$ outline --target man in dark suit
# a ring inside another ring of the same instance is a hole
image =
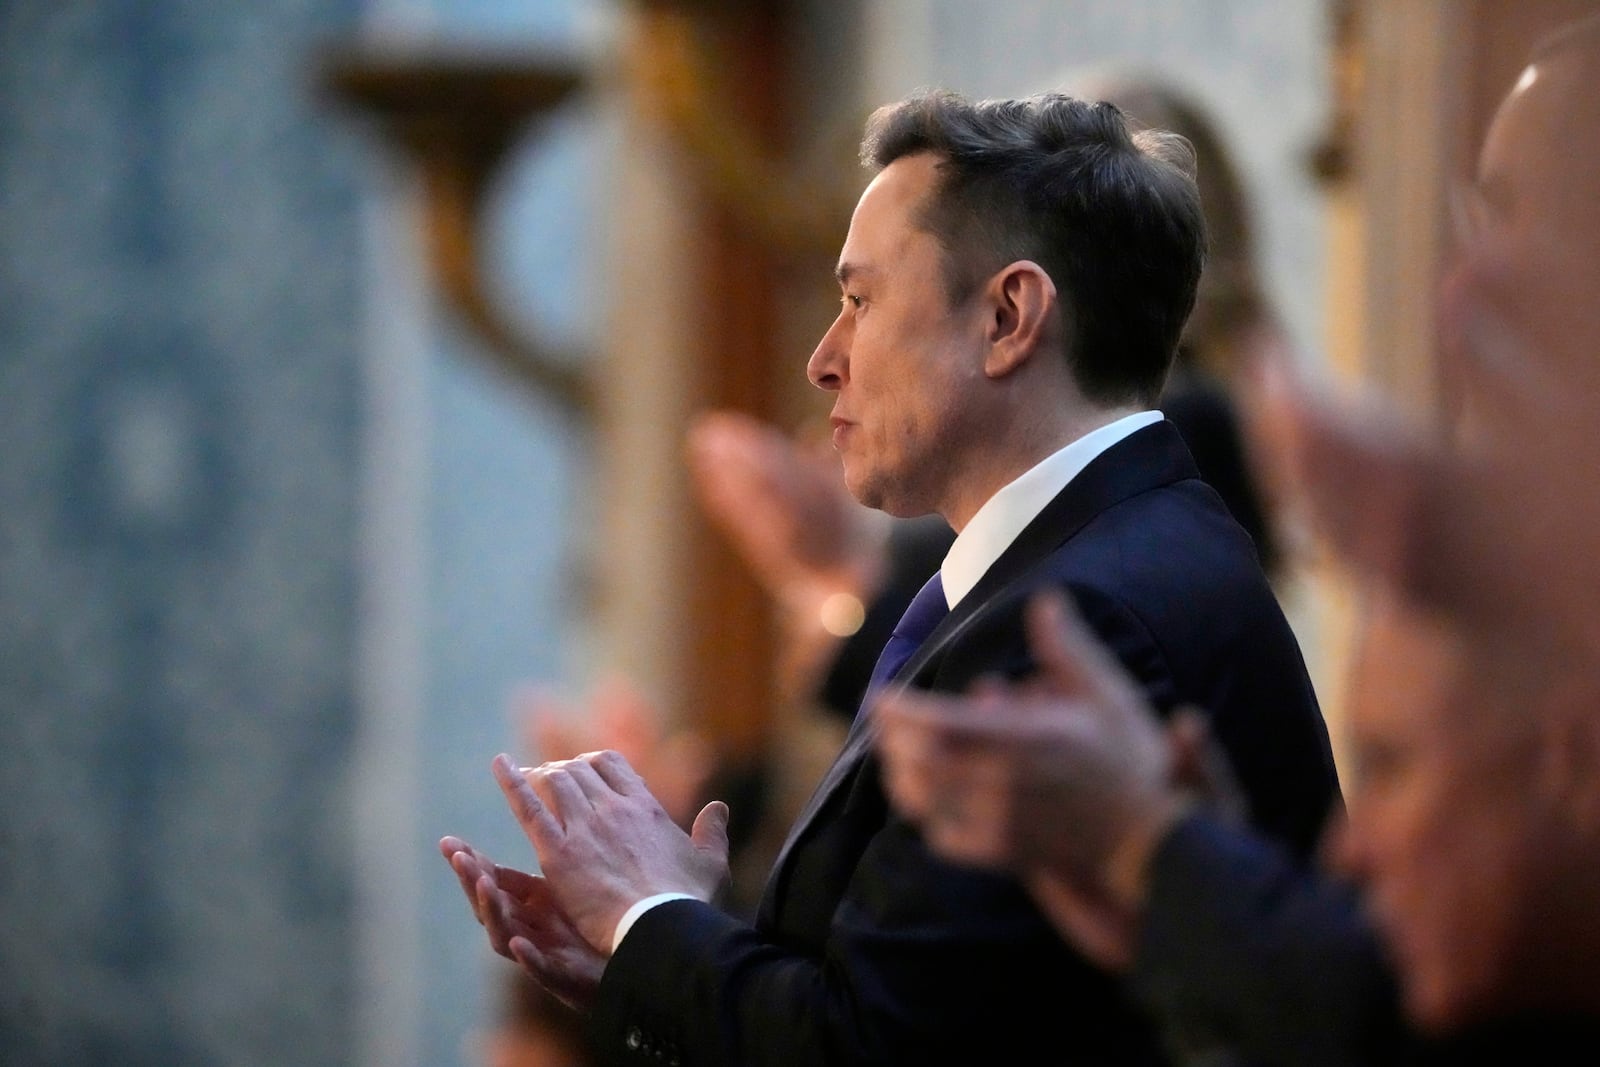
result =
[[[1066,587],[1158,708],[1207,707],[1262,826],[1297,852],[1310,847],[1338,793],[1326,733],[1297,644],[1266,582],[1249,539],[1198,474],[1175,429],[1154,410],[1202,269],[1204,229],[1186,143],[1155,131],[1131,135],[1118,110],[1057,95],[981,103],[929,92],[875,114],[862,154],[878,171],[859,201],[837,267],[843,307],[807,364],[811,382],[837,396],[830,418],[847,485],[859,501],[897,516],[939,513],[959,536],[892,636],[851,735],[779,853],[753,924],[715,906],[725,867],[726,806],[708,804],[687,836],[671,824],[637,776],[614,752],[522,770],[498,757],[494,772],[540,858],[539,879],[498,867],[454,837],[441,842],[494,945],[587,1012],[603,1053],[613,1063],[774,1064],[1022,1062],[1040,1050],[1080,1064],[1162,1064],[1160,1037],[1111,977],[1065,947],[1019,883],[1004,875],[950,865],[930,855],[914,826],[891,815],[871,746],[873,697],[888,683],[961,690],[987,675],[1025,675],[1032,666],[1021,623],[1023,600],[1040,586]]]

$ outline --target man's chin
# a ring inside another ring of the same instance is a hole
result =
[[[863,506],[877,510],[885,510],[884,495],[881,484],[869,477],[855,475],[847,462],[844,472],[845,487],[852,497]]]
[[[847,463],[845,470],[845,485],[852,497],[863,506],[882,512],[891,517],[899,519],[919,518],[933,513],[934,509],[909,497],[906,493],[893,491],[893,486],[880,477],[874,477],[869,474],[854,476]]]

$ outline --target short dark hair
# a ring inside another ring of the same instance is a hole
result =
[[[1205,225],[1196,183],[1192,148],[1184,138],[1159,130],[1132,130],[1119,109],[1107,102],[1091,103],[1052,91],[1022,99],[972,101],[946,90],[925,90],[873,112],[861,147],[862,160],[869,168],[882,168],[902,157],[928,152],[939,157],[940,184],[923,207],[920,224],[941,242],[946,289],[953,304],[964,300],[994,271],[1022,258],[1038,262],[1062,293],[1068,331],[1068,355],[1076,382],[1087,398],[1100,403],[1154,403],[1166,381],[1184,324],[1192,309],[1205,254]]]

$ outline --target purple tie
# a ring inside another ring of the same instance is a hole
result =
[[[943,590],[941,574],[937,569],[913,599],[896,625],[875,666],[863,699],[863,707],[868,706],[878,690],[895,676],[948,613],[949,609]]]

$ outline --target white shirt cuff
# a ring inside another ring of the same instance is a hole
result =
[[[669,892],[650,896],[633,904],[623,915],[616,926],[612,942],[612,951],[615,952],[620,943],[637,919],[650,909],[660,904],[679,899],[698,899],[692,895],[680,892]]]

